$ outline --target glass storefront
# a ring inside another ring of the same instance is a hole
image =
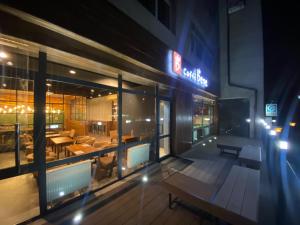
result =
[[[0,43],[0,177],[0,196],[1,200],[0,221],[4,224],[15,224],[39,215],[39,211],[38,188],[35,177],[36,172],[22,172],[33,166],[33,151],[34,139],[33,135],[34,117],[34,82],[37,71],[38,59],[37,53],[24,50],[5,45]]]
[[[4,185],[0,185],[0,193],[6,193],[1,188],[6,185],[24,182],[23,187],[24,193],[34,199],[29,205],[24,204],[24,198],[20,198],[20,214],[30,210],[29,219],[39,213],[39,209],[51,209],[61,204],[90,192],[98,190],[153,163],[170,155],[172,151],[172,132],[175,128],[171,126],[173,92],[166,88],[159,88],[158,84],[136,76],[126,73],[122,76],[120,71],[74,55],[53,50],[43,53],[47,60],[43,61],[37,54],[28,53],[16,48],[0,46],[1,79],[0,94],[0,182],[9,182]],[[214,123],[214,102],[195,95],[193,99],[194,103],[193,120],[193,142],[197,142],[202,138],[211,134]],[[40,124],[34,123],[41,115],[46,122]],[[39,89],[33,87],[41,87],[44,96],[38,96]],[[38,67],[46,68],[44,74]],[[41,161],[40,154],[46,156]],[[39,181],[46,185],[38,186]],[[10,173],[6,173],[8,169],[12,169]],[[46,171],[41,168],[46,165]],[[43,79],[36,78],[41,75]],[[43,175],[45,180],[41,181]]]
[[[196,143],[200,141],[204,138],[212,134],[213,134],[214,126],[214,111],[215,103],[213,100],[209,100],[202,97],[198,95],[193,95],[193,143]]]

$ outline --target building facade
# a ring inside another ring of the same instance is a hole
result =
[[[1,159],[0,178],[4,185],[20,184],[24,187],[19,199],[17,213],[7,204],[6,223],[19,222],[54,209],[70,200],[82,197],[86,192],[94,192],[170,155],[178,155],[205,138],[217,133],[218,122],[217,109],[217,98],[219,94],[219,9],[218,1],[190,1],[188,5],[180,1],[162,0],[146,1],[140,0],[112,1],[84,1],[62,2],[58,5],[51,2],[29,1],[8,1],[0,6],[1,82],[0,110],[1,116]],[[4,204],[9,202],[9,193],[1,191],[3,200],[0,207],[4,209]],[[10,194],[14,194],[15,188],[9,188]],[[26,201],[29,196],[33,201]],[[9,213],[17,218],[10,217]]]

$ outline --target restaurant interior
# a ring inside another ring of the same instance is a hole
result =
[[[155,160],[156,130],[156,102],[154,85],[143,80],[128,76],[124,73],[122,83],[122,136],[119,142],[118,122],[119,103],[118,82],[117,76],[107,76],[94,72],[100,70],[95,64],[85,61],[82,66],[77,60],[76,56],[63,59],[49,56],[47,61],[46,90],[46,99],[43,111],[46,121],[45,127],[46,163],[62,161],[47,167],[46,182],[48,209],[56,205],[87,192],[86,186],[88,183],[88,190],[95,190],[110,184],[118,179],[118,168],[121,168],[122,177],[129,175]],[[19,155],[19,161],[20,165],[34,164],[36,151],[34,147],[34,123],[35,107],[34,84],[35,78],[38,74],[38,58],[37,54],[14,48],[0,45],[0,63],[1,67],[0,86],[0,171],[17,166],[16,151]],[[159,108],[160,112],[159,129],[161,137],[159,141],[159,157],[170,155],[170,101],[160,101]],[[24,183],[22,188],[35,196],[31,206],[18,205],[23,208],[38,207],[38,201],[37,172],[32,172],[2,180],[8,184]],[[97,153],[81,160],[81,156],[91,153]],[[69,161],[63,161],[74,156],[79,160]],[[120,142],[122,146],[121,154],[117,153]],[[44,151],[42,147],[37,152]],[[70,182],[75,187],[70,187]],[[25,193],[22,199],[26,198]]]

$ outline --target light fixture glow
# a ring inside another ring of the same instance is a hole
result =
[[[292,127],[295,127],[296,125],[296,123],[295,122],[291,122],[288,124]]]
[[[265,127],[267,130],[271,129],[270,125],[266,125]]]
[[[82,217],[83,217],[81,213],[79,213],[75,215],[73,219],[74,224],[75,223],[79,223],[82,219]]]
[[[7,87],[7,84],[6,83],[2,83],[3,88],[4,87]]]
[[[97,125],[101,126],[102,124],[102,122],[100,121],[96,123],[98,124]]]
[[[147,175],[145,175],[142,177],[142,181],[145,183],[148,182],[148,178]]]
[[[0,58],[4,59],[8,57],[8,56],[5,52],[1,51],[0,54]]]
[[[74,70],[70,70],[69,73],[72,74],[76,74],[76,71]]]
[[[247,123],[250,123],[251,121],[250,117],[249,119],[248,117],[246,120]]]
[[[151,122],[151,119],[150,118],[146,118],[145,121],[147,122]]]
[[[13,66],[13,63],[10,61],[9,60],[6,64],[9,66]]]
[[[269,135],[272,136],[276,136],[277,134],[278,133],[274,130],[270,130]]]
[[[299,95],[297,97],[300,101],[300,95]]]
[[[53,85],[50,83],[46,83],[47,86],[50,87]]]
[[[94,89],[89,90],[93,93],[94,93]]]
[[[124,167],[122,167],[122,170],[125,171],[127,169]]]
[[[205,121],[210,121],[210,118],[204,118]]]
[[[60,192],[59,193],[60,198],[61,197],[65,195],[66,194],[62,191]]]
[[[215,141],[217,138],[218,137],[214,137]]]
[[[113,93],[109,92],[109,96],[110,95]]]
[[[201,145],[206,146],[206,144],[204,143]]]
[[[279,140],[277,144],[278,148],[282,150],[288,150],[289,146],[288,142],[287,141]]]
[[[212,141],[210,138],[209,142],[213,142]]]
[[[277,122],[274,118],[272,121],[272,123],[276,123]]]
[[[282,128],[281,127],[277,127],[274,129],[277,133],[281,133],[282,132]]]
[[[125,123],[128,124],[132,122],[131,120],[126,120]]]
[[[165,118],[160,118],[160,121],[163,121],[164,119]]]
[[[101,94],[98,94],[98,97],[101,97]]]

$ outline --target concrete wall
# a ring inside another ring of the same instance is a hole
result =
[[[261,4],[260,0],[251,0],[247,1],[244,9],[230,15],[230,52],[231,82],[241,85],[257,89],[258,93],[257,112],[256,117],[264,117],[264,79],[263,56],[263,44],[262,21]],[[255,120],[254,115],[254,92],[249,90],[228,86],[227,61],[227,35],[226,0],[219,0],[219,8],[220,12],[219,16],[220,30],[220,81],[221,98],[250,98],[250,116],[251,120],[250,129],[250,136],[253,137],[254,133],[254,124]],[[256,134],[259,135],[260,131],[258,127],[256,129]]]
[[[170,49],[177,50],[192,66],[200,66],[202,70],[207,77],[210,84],[208,90],[215,94],[219,94],[219,63],[218,65],[219,57],[218,34],[218,0],[194,0],[184,1],[176,0],[172,1],[174,5],[175,23],[175,27],[174,32],[168,29],[137,0],[107,0],[112,4],[153,35],[166,45]],[[193,38],[197,39],[198,49],[191,51],[191,43]]]

